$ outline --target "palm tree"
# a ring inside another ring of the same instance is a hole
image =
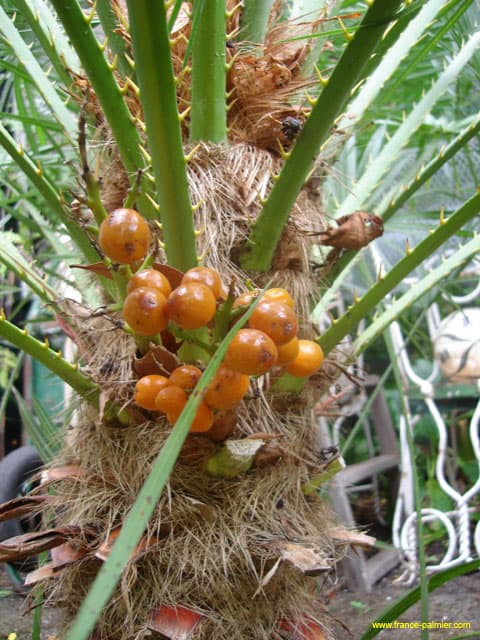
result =
[[[324,313],[367,244],[382,233],[381,216],[386,224],[456,154],[463,153],[479,128],[478,113],[462,112],[463,125],[442,149],[443,135],[420,145],[421,125],[475,56],[480,36],[471,22],[461,44],[446,36],[472,6],[472,0],[429,1],[371,0],[367,3],[343,2],[335,11],[324,1],[290,3],[247,0],[240,6],[228,0],[184,2],[98,0],[92,5],[74,0],[17,0],[0,8],[4,68],[16,103],[0,127],[0,142],[5,152],[4,213],[19,220],[23,233],[1,237],[2,262],[43,301],[78,347],[77,363],[73,364],[1,315],[0,335],[53,370],[74,389],[72,426],[59,457],[51,463],[45,476],[55,489],[41,500],[47,523],[55,525],[46,536],[54,549],[51,563],[29,578],[33,582],[47,578],[47,598],[67,608],[68,639],[142,637],[150,628],[170,638],[330,638],[330,623],[312,593],[312,577],[330,569],[343,552],[345,535],[339,535],[327,506],[316,491],[328,464],[317,453],[310,409],[351,356],[339,343],[414,269],[471,221],[479,211],[480,196],[470,187],[469,197],[366,291],[317,339],[308,312]],[[298,377],[277,369],[253,382],[249,393],[222,422],[223,436],[188,434],[204,393],[243,323],[255,312],[255,303],[240,317],[232,309],[233,297],[249,287],[285,287],[295,300],[301,334],[321,345],[327,361],[317,374]],[[133,268],[107,256],[98,231],[117,208],[136,209],[147,222],[153,239],[142,268],[155,266],[175,290],[184,272],[201,263],[220,272],[225,288],[213,328],[184,329],[170,325],[168,335],[147,337],[125,325],[121,314]],[[196,364],[203,373],[173,429],[164,416],[132,403],[135,381],[145,374],[168,372],[183,362]],[[379,315],[353,343],[353,354],[360,354],[405,308],[479,251],[475,235],[408,293]],[[373,155],[337,201],[324,167],[352,167],[351,154],[363,146]],[[29,254],[39,250],[31,235],[48,247],[49,262],[33,263]],[[451,47],[443,69],[425,61],[440,58],[437,43]],[[424,95],[403,84],[414,79],[420,69]],[[311,265],[321,251],[322,272]],[[68,235],[67,253],[57,233]],[[325,214],[322,199],[330,206],[330,217]]]

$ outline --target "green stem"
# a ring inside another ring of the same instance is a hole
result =
[[[5,386],[2,385],[2,396],[0,400],[0,416],[2,417],[2,421],[5,415],[7,404],[10,398],[13,389],[15,388],[14,385],[22,369],[24,362],[24,353],[19,353],[16,360],[15,364],[11,371]]]
[[[464,225],[476,216],[480,210],[480,193],[474,196],[429,235],[422,240],[413,250],[407,252],[405,256],[361,298],[342,316],[331,325],[323,335],[318,338],[319,344],[327,355],[339,342],[357,326],[359,321],[371,312],[406,276],[452,236]]]
[[[119,26],[116,14],[109,0],[97,0],[96,10],[104,32],[108,39],[108,46],[114,57],[116,59],[117,67],[124,79],[130,76],[133,80],[135,77],[135,72],[126,56],[127,47],[124,37],[117,31]]]
[[[142,103],[147,131],[153,170],[156,180],[165,248],[169,264],[184,271],[197,264],[195,240],[192,210],[188,189],[188,185],[176,99],[175,81],[171,57],[166,14],[163,0],[127,0],[131,34]]]
[[[14,274],[36,294],[45,304],[55,306],[57,299],[57,293],[45,280],[43,274],[39,274],[32,265],[24,256],[12,240],[11,236],[7,231],[0,235],[0,261],[8,270]]]
[[[172,9],[168,23],[168,27],[169,33],[173,28],[176,20],[180,12],[181,7],[184,1],[185,0],[176,0],[173,9]]]
[[[123,303],[127,295],[127,288],[128,282],[131,276],[131,269],[129,265],[119,265],[118,268],[111,269],[110,271],[113,280],[117,288],[118,295],[117,302]]]
[[[99,225],[107,218],[108,214],[102,202],[101,197],[100,187],[98,182],[88,168],[84,172],[83,177],[85,182],[87,198],[86,199],[86,203],[92,212],[97,225]]]
[[[18,145],[6,129],[0,124],[0,144],[11,157],[23,172],[38,190],[49,206],[59,219],[65,226],[70,236],[85,257],[90,262],[95,262],[99,260],[100,256],[91,244],[88,238],[80,226],[75,222],[71,218],[64,207],[61,203],[60,195],[50,181],[43,172],[43,170],[30,159],[22,147]]]
[[[77,0],[51,0],[53,5],[80,59],[87,76],[92,85],[118,147],[122,162],[127,172],[135,173],[144,166],[145,162],[140,149],[141,141],[137,130],[122,93],[115,79],[112,68],[106,60],[101,47],[93,32],[90,19],[84,15]],[[152,219],[157,217],[155,209],[145,194],[149,192],[150,187],[146,175],[143,184],[144,194],[139,197],[139,210],[146,217]]]
[[[29,5],[42,26],[43,31],[47,34],[51,43],[55,48],[63,63],[66,70],[75,74],[81,73],[80,62],[76,53],[72,47],[67,36],[58,21],[53,9],[51,7],[48,0],[28,0]]]
[[[99,397],[100,391],[98,385],[79,371],[77,367],[71,364],[64,359],[60,352],[56,352],[49,347],[48,342],[41,342],[16,326],[8,321],[7,321],[2,311],[0,315],[0,336],[5,339],[24,352],[31,356],[59,377],[93,406],[98,408]]]
[[[226,93],[226,5],[225,0],[208,0],[204,3],[198,2],[193,3],[193,20],[196,25],[195,37],[192,46],[192,85],[190,139],[193,143],[200,140],[218,143],[226,142],[227,126]]]
[[[227,333],[232,320],[238,319],[239,315],[237,317],[233,311],[233,304],[235,300],[234,295],[229,292],[227,298],[217,311],[215,318],[215,323],[213,335],[214,342],[220,342]]]
[[[368,77],[372,74],[382,60],[384,56],[397,41],[400,36],[405,30],[410,22],[415,18],[423,6],[419,2],[419,6],[413,7],[413,10],[404,10],[399,18],[379,44],[374,56],[369,60],[365,68],[365,76]]]
[[[344,469],[344,467],[338,458],[330,463],[324,471],[313,477],[306,483],[302,485],[302,491],[303,495],[307,496],[317,491],[324,484],[333,478],[338,473]]]
[[[273,0],[245,0],[240,21],[240,38],[241,40],[260,45],[264,43],[268,27],[268,21],[271,8],[273,4]]]
[[[402,0],[376,0],[369,8],[359,28],[348,45],[330,78],[315,104],[294,147],[270,193],[268,198],[251,232],[240,261],[243,268],[256,271],[268,270],[273,259],[274,253],[297,196],[314,164],[316,158],[322,144],[330,134],[336,118],[349,101],[353,89],[361,76],[363,69],[389,25],[391,19]]]
[[[79,119],[79,123],[78,142],[80,157],[83,169],[82,176],[85,184],[86,192],[86,203],[92,212],[98,227],[105,220],[108,214],[104,207],[101,197],[100,184],[90,170],[87,157],[86,123],[84,113],[82,112]],[[95,229],[95,236],[97,235]]]
[[[415,460],[413,436],[409,424],[407,427],[407,441],[412,461],[413,461],[412,468],[413,492],[417,515],[416,521],[417,529],[417,549],[419,566],[420,578],[421,608],[421,623],[428,623],[429,619],[429,603],[428,580],[426,570],[426,553],[424,539],[424,529],[421,511],[421,495],[419,474]],[[422,640],[428,640],[429,636],[428,626],[422,629],[421,636]]]
[[[139,195],[141,191],[142,176],[142,172],[143,171],[139,170],[128,192],[125,200],[123,204],[123,208],[133,208]]]
[[[202,339],[197,335],[195,334],[195,330],[188,331],[176,326],[170,325],[169,329],[176,337],[186,342],[197,346],[208,354],[212,355],[215,351],[215,346],[208,342]],[[204,335],[203,330],[200,335]]]
[[[402,151],[425,121],[425,119],[452,83],[456,82],[461,72],[478,50],[480,43],[480,34],[477,30],[470,36],[452,59],[446,64],[444,69],[418,102],[412,106],[408,114],[374,158],[370,159],[362,174],[355,185],[355,189],[349,193],[338,206],[335,213],[336,218],[346,215],[367,205],[372,195],[379,187],[382,180],[400,156]]]

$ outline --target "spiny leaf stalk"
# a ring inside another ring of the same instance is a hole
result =
[[[163,2],[152,3],[147,0],[130,0],[128,4],[130,27],[139,85],[153,170],[158,194],[159,212],[168,260],[171,265],[183,270],[193,267],[197,262],[192,210],[188,189],[188,185],[176,99],[174,75],[169,45],[167,19]],[[153,59],[157,61],[155,65],[150,64]]]
[[[401,3],[401,0],[377,1],[367,11],[361,24],[353,39],[346,48],[328,83],[323,89],[302,130],[292,151],[270,193],[266,203],[252,229],[241,260],[242,265],[246,270],[263,271],[270,267],[274,253],[296,198],[313,166],[320,148],[328,136],[337,117],[350,99],[352,89],[359,81],[364,67],[376,45],[389,25],[390,20]]]
[[[99,255],[92,245],[79,225],[70,217],[61,201],[60,195],[51,182],[43,173],[38,171],[38,167],[26,153],[23,148],[19,147],[5,127],[0,122],[0,144],[6,151],[38,190],[45,200],[47,204],[58,217],[59,220],[64,224],[76,246],[81,250],[87,261],[94,262],[99,259]]]
[[[66,361],[62,356],[61,352],[56,352],[49,347],[48,342],[42,342],[28,334],[27,330],[22,330],[7,320],[3,311],[0,311],[0,335],[21,350],[34,358],[48,369],[58,376],[75,391],[92,405],[98,408],[99,395],[100,391],[99,387],[89,378],[79,371],[77,367]]]
[[[193,4],[193,20],[198,23],[192,48],[192,87],[191,110],[190,137],[192,143],[200,140],[218,143],[226,142],[227,125],[226,94],[226,5],[225,0],[211,0],[203,4],[199,2]],[[197,20],[196,11],[201,11]]]

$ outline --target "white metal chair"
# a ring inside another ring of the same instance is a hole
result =
[[[406,343],[398,323],[393,323],[390,331],[404,388],[406,412],[400,419],[399,429],[401,460],[401,479],[393,522],[393,543],[401,552],[405,562],[405,571],[399,580],[411,584],[418,574],[418,548],[416,530],[417,515],[413,496],[412,461],[407,440],[408,429],[413,436],[418,415],[412,409],[412,390],[420,398],[433,420],[438,436],[435,466],[435,477],[441,489],[454,505],[452,510],[446,512],[434,507],[422,508],[420,512],[424,523],[436,522],[444,527],[443,556],[437,561],[427,560],[427,570],[432,573],[460,564],[480,555],[480,521],[475,525],[472,515],[474,509],[473,502],[480,493],[480,363],[477,358],[480,353],[480,309],[470,307],[458,312],[463,320],[463,325],[456,327],[454,314],[441,322],[438,305],[434,304],[427,311],[428,327],[437,355],[431,374],[424,378],[416,373],[410,360]],[[449,436],[444,414],[441,409],[442,402],[450,393],[451,399],[461,396],[475,406],[469,424],[469,438],[476,462],[477,478],[466,488],[460,489],[447,471]],[[453,298],[458,305],[468,305],[480,295],[480,282],[469,295]],[[454,340],[463,351],[458,357],[447,349],[449,341],[455,351]],[[445,374],[450,375],[450,385],[445,378]],[[450,325],[445,332],[445,323]],[[472,341],[472,331],[476,334]]]

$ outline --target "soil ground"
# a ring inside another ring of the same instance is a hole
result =
[[[470,623],[470,628],[459,629],[449,628],[438,629],[429,628],[429,640],[446,640],[450,638],[465,637],[469,632],[468,640],[480,640],[480,573],[478,571],[446,583],[430,594],[429,603],[429,622],[458,623]],[[359,640],[365,632],[371,628],[371,622],[382,612],[414,587],[397,586],[394,581],[397,576],[394,572],[376,584],[372,593],[357,592],[342,588],[334,588],[328,597],[328,610],[336,618],[343,622],[346,628],[337,625],[337,640]],[[397,640],[421,640],[421,628],[403,628],[400,624],[395,628],[382,630],[376,637],[380,639]],[[398,617],[398,623],[413,623],[421,621],[421,611],[419,603]]]
[[[365,631],[369,629],[372,621],[382,611],[410,589],[393,585],[394,573],[377,584],[373,592],[369,594],[349,591],[338,584],[334,585],[329,589],[326,603],[331,614],[343,623],[336,626],[336,640],[359,640]],[[472,640],[480,640],[480,571],[462,577],[444,585],[430,595],[430,609],[429,620],[437,622],[468,622],[471,626],[468,637]],[[10,633],[16,633],[16,640],[31,640],[32,615],[25,612],[25,597],[13,592],[3,568],[0,564],[0,640],[7,640]],[[59,612],[45,607],[42,614],[42,640],[54,640],[59,626]],[[420,640],[422,632],[418,629],[408,629],[399,628],[381,631],[377,637],[381,639],[398,640]],[[465,634],[466,630],[443,629],[430,631],[430,640],[444,640]],[[418,604],[398,619],[403,622],[418,622],[421,618]]]

